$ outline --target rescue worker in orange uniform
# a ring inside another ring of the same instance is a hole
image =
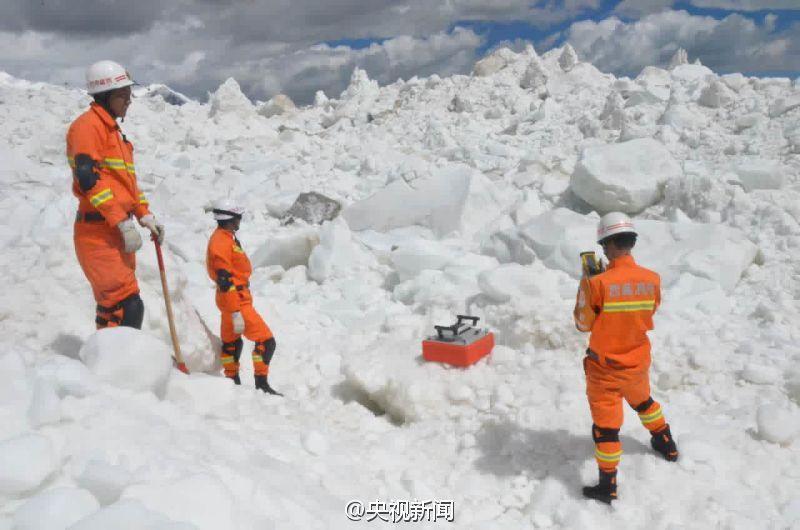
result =
[[[133,146],[121,131],[116,120],[125,118],[131,99],[131,87],[134,83],[127,71],[113,61],[101,61],[89,66],[86,76],[88,92],[94,99],[89,108],[72,123],[66,137],[68,163],[73,173],[72,190],[79,202],[74,229],[74,242],[76,254],[81,267],[92,288],[96,304],[96,329],[121,325],[140,329],[143,321],[144,308],[135,274],[135,253],[143,243],[132,218],[138,219],[140,225],[147,228],[161,244],[165,238],[164,226],[150,213],[147,200],[138,186],[133,158]]]
[[[596,447],[595,456],[599,469],[599,484],[582,489],[586,497],[608,503],[617,498],[617,467],[623,451],[618,434],[623,422],[622,399],[636,410],[642,423],[651,433],[651,447],[669,461],[677,461],[678,451],[659,403],[652,399],[649,378],[649,370],[651,362],[650,347],[647,331],[653,329],[653,316],[661,301],[660,278],[657,273],[637,265],[631,253],[638,237],[633,224],[627,214],[612,212],[602,217],[598,225],[597,239],[609,261],[608,269],[588,278],[585,273],[581,280],[574,315],[576,326],[581,331],[591,333],[584,363],[588,399],[593,421],[592,434]]]
[[[216,303],[221,313],[221,334],[222,346],[221,359],[225,376],[233,380],[234,384],[240,385],[239,362],[243,347],[242,335],[255,343],[252,356],[255,378],[255,387],[269,394],[282,395],[271,387],[268,382],[269,366],[276,348],[276,342],[270,329],[253,306],[253,301],[249,287],[249,280],[252,270],[250,262],[235,234],[239,228],[244,210],[231,201],[220,201],[211,210],[218,225],[208,242],[206,261],[208,275],[216,285]]]

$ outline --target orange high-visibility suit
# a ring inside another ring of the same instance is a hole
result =
[[[123,240],[117,225],[134,214],[138,220],[149,213],[148,202],[138,186],[133,159],[133,146],[121,132],[116,120],[98,104],[93,102],[88,110],[72,123],[67,134],[67,158],[73,173],[72,191],[79,201],[74,231],[74,242],[76,254],[83,271],[91,285],[97,305],[97,328],[118,325],[121,321],[121,304],[132,297],[138,297],[139,289],[135,274],[135,254],[124,252]]]
[[[589,346],[584,363],[588,397],[593,423],[593,436],[596,446],[595,456],[601,471],[614,472],[623,453],[618,433],[623,421],[622,398],[637,411],[642,424],[653,434],[667,426],[660,406],[650,395],[649,369],[651,361],[647,331],[653,329],[652,318],[661,300],[659,275],[636,264],[632,256],[626,255],[613,260],[605,272],[581,280],[574,315],[576,325],[580,331],[591,331]]]
[[[217,284],[216,303],[221,312],[221,338],[223,345],[221,358],[226,378],[237,376],[239,371],[239,357],[242,347],[241,335],[234,333],[233,313],[240,312],[245,324],[243,336],[255,343],[252,358],[255,376],[267,376],[273,351],[265,343],[274,337],[272,332],[253,306],[249,285],[249,281],[252,271],[251,263],[233,232],[218,227],[212,235],[208,244],[206,261],[208,276]]]

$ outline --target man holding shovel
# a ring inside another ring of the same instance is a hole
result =
[[[135,274],[135,252],[142,246],[142,240],[133,221],[134,216],[141,225],[149,230],[159,245],[164,242],[165,228],[149,211],[148,202],[138,185],[133,157],[133,146],[121,131],[116,119],[124,119],[131,101],[131,87],[134,83],[127,71],[117,63],[108,60],[95,63],[88,68],[86,76],[88,92],[94,99],[89,109],[72,123],[67,134],[67,158],[73,174],[72,190],[79,202],[74,229],[74,244],[77,257],[83,271],[92,288],[96,304],[96,324],[98,329],[122,325],[141,329],[144,308]]]

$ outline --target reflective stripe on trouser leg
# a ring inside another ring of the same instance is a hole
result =
[[[606,429],[593,424],[592,429],[592,434],[595,445],[595,458],[599,468],[605,472],[614,472],[621,458],[622,452],[622,447],[619,438],[619,429]]]
[[[634,407],[638,414],[641,422],[650,432],[657,432],[663,429],[666,423],[660,404],[650,397],[646,401],[635,407]]]
[[[256,343],[252,355],[254,371],[255,376],[264,376],[268,375],[270,363],[274,353],[276,345],[274,338],[267,339],[269,340]]]
[[[256,344],[252,353],[252,359],[254,371],[254,375],[259,376],[264,376],[268,375],[269,367],[264,361],[264,357],[266,356],[266,352],[263,341]]]
[[[221,355],[221,360],[223,367],[224,373],[226,377],[233,377],[239,373],[239,360],[243,346],[243,342],[241,338],[234,341],[223,343]]]

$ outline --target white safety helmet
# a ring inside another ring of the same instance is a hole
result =
[[[215,220],[222,220],[241,219],[245,211],[244,208],[239,205],[234,201],[230,199],[223,199],[214,203],[210,208],[206,208],[206,211],[212,211]]]
[[[603,216],[600,220],[597,227],[597,242],[599,243],[606,238],[617,234],[628,233],[637,234],[633,224],[629,216],[621,212],[610,212]]]
[[[92,95],[116,89],[134,85],[135,83],[128,72],[119,64],[113,61],[107,60],[103,60],[93,64],[87,69],[86,76],[86,85],[88,93]]]

